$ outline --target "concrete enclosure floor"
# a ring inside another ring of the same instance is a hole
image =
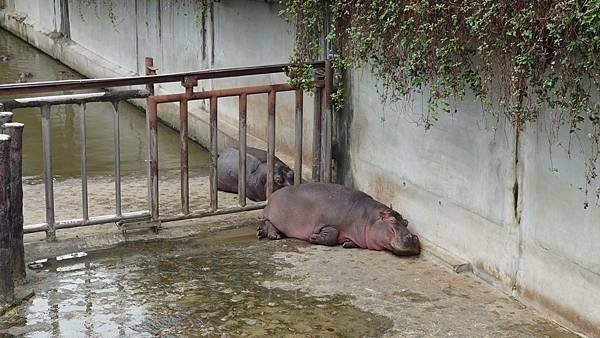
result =
[[[571,337],[576,336],[554,323],[540,317],[532,311],[467,273],[457,274],[423,257],[402,258],[383,252],[335,247],[314,246],[297,240],[256,241],[255,224],[185,240],[167,240],[124,244],[112,249],[85,253],[52,259],[33,266],[28,272],[36,293],[33,299],[8,313],[0,321],[0,334],[77,336],[84,335],[188,336],[193,335],[224,337],[249,336],[345,336],[367,336],[412,337],[435,336],[484,337]]]

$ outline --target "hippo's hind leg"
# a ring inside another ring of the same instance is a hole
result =
[[[257,238],[260,239],[264,238],[268,238],[272,240],[276,240],[280,239],[284,237],[282,233],[268,220],[265,220],[263,225],[259,226],[257,230]]]
[[[320,232],[313,234],[309,237],[309,242],[315,244],[325,245],[329,246],[333,246],[338,244],[338,237],[339,231],[335,227],[329,226],[325,226],[321,228]]]

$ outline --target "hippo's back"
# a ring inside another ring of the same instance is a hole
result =
[[[307,183],[299,185],[286,187],[273,193],[263,213],[266,218],[280,231],[287,236],[306,240],[313,232],[315,228],[324,225],[343,227],[351,224],[351,219],[356,217],[354,208],[358,202],[366,198],[371,199],[367,194],[337,184],[317,183]]]

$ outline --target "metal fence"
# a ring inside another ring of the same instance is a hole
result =
[[[295,184],[299,184],[302,171],[303,101],[303,91],[284,83],[203,91],[194,92],[199,80],[217,79],[265,74],[286,73],[293,64],[284,64],[157,75],[151,58],[145,58],[146,75],[126,78],[72,80],[0,85],[0,95],[14,95],[143,85],[147,88],[143,90],[128,90],[15,99],[2,102],[0,109],[10,111],[18,108],[39,107],[42,120],[42,142],[44,171],[46,223],[25,225],[24,232],[29,233],[45,231],[47,239],[51,241],[56,240],[56,230],[77,227],[109,223],[117,223],[123,226],[159,228],[162,222],[166,222],[261,209],[265,206],[265,202],[246,204],[246,173],[245,166],[247,131],[246,118],[248,95],[268,95],[267,152],[267,197],[273,192],[274,183],[276,98],[278,93],[295,91],[295,151],[294,158]],[[54,196],[50,118],[52,105],[75,104],[79,106],[80,122],[80,142],[82,205],[82,218],[56,221],[54,207]],[[88,211],[87,170],[85,124],[86,104],[94,102],[111,102],[113,107],[114,173],[115,213],[110,215],[90,216]],[[148,146],[147,163],[148,193],[147,198],[148,210],[123,213],[121,207],[121,196],[119,102],[137,98],[146,98],[146,114]],[[180,121],[180,158],[181,210],[178,214],[159,215],[158,148],[157,144],[158,104],[169,103],[179,103]],[[219,207],[217,189],[217,170],[218,100],[225,97],[239,97],[239,197],[237,206]],[[209,100],[209,145],[209,171],[210,205],[208,209],[190,210],[188,172],[188,103],[195,100]],[[332,87],[333,79],[330,61],[310,63],[315,69],[321,69],[324,76],[315,79],[316,93],[313,133],[313,181],[331,181]],[[154,95],[154,84],[180,81],[184,90],[182,94]]]

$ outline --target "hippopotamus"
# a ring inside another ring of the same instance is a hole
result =
[[[264,150],[248,147],[246,153],[246,196],[253,201],[266,201],[267,179],[267,154]],[[234,148],[228,148],[219,154],[217,168],[217,190],[234,193],[238,193],[239,150]],[[294,172],[283,162],[279,158],[275,157],[274,168],[274,191],[287,186],[293,185],[294,179]]]
[[[272,194],[263,213],[266,222],[257,229],[257,239],[267,238],[275,240],[286,237],[304,240],[314,244],[333,246],[341,244],[343,248],[365,248],[373,250],[387,250],[399,256],[416,255],[420,254],[420,245],[418,237],[408,230],[408,222],[397,212],[377,201],[365,193],[338,184],[320,183],[306,183],[300,185],[285,187]]]

